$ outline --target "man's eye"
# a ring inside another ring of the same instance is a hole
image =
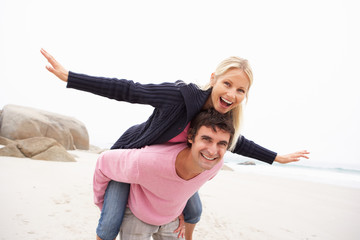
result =
[[[224,142],[220,143],[221,146],[227,147],[228,144]]]

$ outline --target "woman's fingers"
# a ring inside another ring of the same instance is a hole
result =
[[[43,49],[40,50],[41,53],[47,60],[51,65],[52,66],[46,66],[46,69],[53,74],[63,81],[67,82],[68,76],[68,71],[60,64],[55,60],[55,58]]]

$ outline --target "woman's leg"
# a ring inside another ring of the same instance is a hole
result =
[[[111,240],[115,239],[119,232],[120,228],[124,215],[128,199],[130,184],[113,181],[110,181],[105,193],[103,206],[97,229],[96,230],[97,236],[103,240]]]
[[[202,211],[202,205],[198,192],[196,192],[188,201],[185,208],[183,212],[184,216],[185,224],[185,239],[187,240],[191,240],[196,223],[200,221],[200,219]]]

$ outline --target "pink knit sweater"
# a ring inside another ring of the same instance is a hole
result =
[[[93,181],[94,197],[95,204],[101,209],[103,204],[105,191],[110,180],[131,183],[128,206],[136,217],[149,224],[156,225],[161,225],[166,224],[172,221],[182,213],[188,199],[207,181],[214,177],[223,165],[223,160],[210,170],[204,172],[189,180],[184,180],[177,175],[175,168],[176,157],[180,151],[187,147],[185,143],[178,144],[167,144],[148,146],[141,149],[120,149],[107,151],[101,154],[97,162]]]

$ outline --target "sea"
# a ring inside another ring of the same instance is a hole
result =
[[[355,188],[360,189],[360,166],[353,166],[350,168],[336,166],[336,164],[323,162],[317,166],[316,164],[307,164],[304,160],[296,163],[280,164],[275,162],[271,165],[263,162],[248,158],[229,153],[225,153],[224,160],[227,166],[231,167],[234,171],[248,173],[252,173],[287,178],[322,183],[345,187]]]

